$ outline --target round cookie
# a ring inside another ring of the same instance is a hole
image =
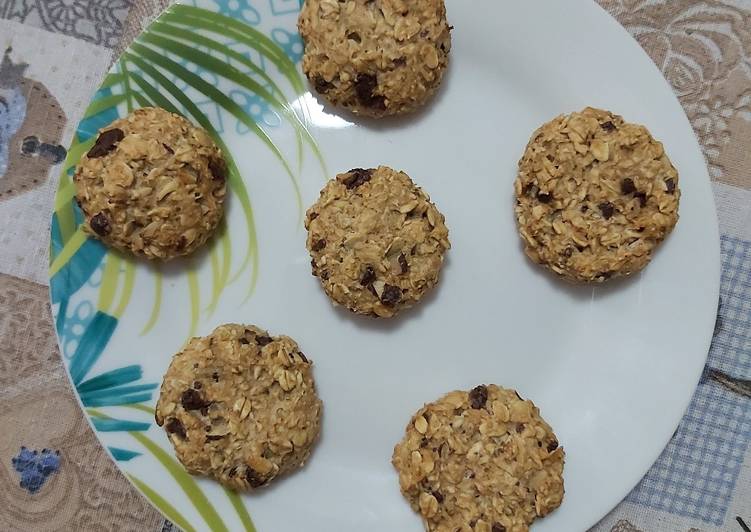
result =
[[[515,187],[517,203],[515,209],[518,226],[528,257],[568,280],[586,282],[601,282],[610,278],[638,272],[650,261],[653,251],[677,224],[679,199],[678,174],[660,143],[654,139],[644,126],[624,122],[623,118],[603,110],[587,108],[582,111],[560,116],[545,124],[533,134],[520,161]]]
[[[258,327],[229,324],[217,327],[209,336],[191,339],[186,347],[175,355],[163,380],[155,416],[157,424],[165,427],[178,459],[191,474],[207,475],[234,490],[253,490],[269,483],[279,476],[300,468],[308,458],[319,433],[322,404],[316,393],[311,364],[291,338],[284,336],[272,337]]]
[[[392,462],[398,473],[401,491],[414,510],[420,514],[428,531],[445,532],[525,532],[537,517],[543,517],[561,505],[564,492],[563,480],[564,452],[550,426],[540,417],[538,408],[529,400],[522,400],[515,391],[492,385],[480,385],[469,392],[454,391],[423,407],[412,417],[402,441],[395,446]]]
[[[380,165],[377,169],[353,169],[330,180],[321,192],[319,200],[307,211],[305,226],[308,231],[307,246],[312,258],[312,274],[318,277],[327,295],[335,302],[357,313],[382,317],[391,317],[401,310],[413,306],[437,283],[445,252],[450,248],[444,217],[421,189],[414,184],[407,174]]]
[[[316,91],[332,103],[346,108],[355,114],[373,117],[402,114],[413,111],[423,105],[434,93],[440,84],[447,66],[451,44],[450,27],[447,22],[444,0],[305,0],[298,22],[298,27],[305,44],[303,70]]]
[[[92,148],[82,157],[74,176],[77,201],[85,217],[84,230],[113,248],[145,258],[166,260],[193,252],[207,240],[222,219],[224,209],[226,165],[221,152],[204,130],[194,126],[184,118],[159,108],[143,108],[135,111],[125,118],[119,119],[100,131]]]

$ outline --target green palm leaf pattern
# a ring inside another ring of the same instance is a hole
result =
[[[152,503],[156,507],[173,523],[186,532],[195,532],[195,530],[177,509],[155,491],[148,486],[148,485],[132,474],[127,474],[128,477],[133,483]]]
[[[246,298],[251,297],[258,278],[258,248],[254,217],[248,189],[230,152],[209,118],[173,80],[178,80],[188,88],[209,98],[250,130],[276,157],[292,183],[296,201],[298,222],[302,215],[302,201],[296,173],[291,163],[269,136],[242,107],[221,91],[184,66],[189,63],[255,94],[277,111],[294,130],[297,142],[297,173],[301,166],[305,146],[311,150],[325,174],[324,161],[303,117],[288,102],[299,99],[305,92],[305,87],[295,65],[278,45],[262,33],[235,19],[192,6],[174,5],[143,33],[118,62],[116,69],[106,77],[101,86],[108,94],[93,101],[85,113],[85,119],[117,106],[124,106],[128,111],[141,106],[158,106],[192,119],[210,133],[227,157],[230,189],[242,208],[246,223],[246,251],[238,268],[230,272],[233,245],[229,234],[224,228],[210,244],[211,291],[206,304],[200,308],[200,293],[195,284],[190,284],[191,307],[191,333],[195,331],[197,308],[210,314],[215,310],[227,285],[243,278],[249,279]],[[58,272],[76,253],[87,238],[76,225],[73,203],[75,188],[69,177],[81,156],[91,147],[94,138],[82,142],[76,137],[65,162],[55,205],[64,247],[51,263],[50,276]],[[261,67],[242,53],[224,43],[228,38],[260,54],[277,68],[292,90],[291,95]],[[152,311],[143,327],[143,332],[148,333],[158,322],[162,284],[157,281]],[[127,257],[118,257],[127,267],[116,275],[129,275],[125,288],[131,291],[135,280],[134,262]],[[125,312],[128,298],[116,310],[119,315]],[[109,251],[106,261],[115,260]],[[248,69],[249,73],[242,72],[237,66]]]
[[[212,532],[230,532],[225,523],[192,476],[168,453],[142,432],[134,431],[127,432],[150,453],[167,471],[194,506]],[[162,497],[151,489],[140,480],[129,475],[139,489],[169,518],[185,530],[194,530],[186,519],[170,504]],[[245,532],[256,532],[255,527],[242,501],[238,495],[225,490],[230,501],[244,527]],[[94,408],[90,408],[86,411],[93,419],[108,420],[113,419]]]
[[[82,125],[74,136],[61,175],[54,205],[54,233],[49,276],[68,279],[71,265],[83,265],[85,256],[93,257],[85,274],[58,285],[74,287],[63,298],[73,296],[94,270],[101,269],[101,279],[93,302],[98,316],[109,326],[107,340],[127,311],[136,287],[150,277],[152,299],[142,313],[141,335],[149,334],[159,323],[166,286],[160,264],[142,264],[116,251],[93,246],[81,227],[81,214],[75,202],[76,188],[71,178],[79,159],[94,145],[95,130],[139,107],[156,106],[186,117],[206,130],[225,154],[228,172],[227,182],[231,201],[238,203],[243,222],[230,233],[225,219],[208,245],[207,263],[210,273],[210,286],[200,286],[206,277],[198,275],[199,259],[187,259],[181,287],[188,296],[187,328],[190,336],[196,335],[201,318],[215,312],[228,285],[243,282],[245,301],[252,296],[259,277],[259,249],[249,184],[255,176],[246,174],[246,183],[230,150],[222,138],[223,124],[213,121],[202,101],[207,100],[238,123],[272,155],[291,185],[295,200],[297,223],[302,221],[303,207],[299,181],[305,155],[309,153],[324,177],[327,173],[323,157],[308,127],[309,114],[304,99],[307,91],[296,65],[279,45],[258,30],[234,18],[193,6],[173,5],[148,28],[117,61],[84,114]],[[163,448],[147,435],[153,416],[150,397],[156,383],[140,383],[142,368],[136,364],[84,378],[104,348],[105,342],[95,356],[93,349],[78,361],[76,369],[78,391],[98,432],[122,432],[132,437],[135,449],[109,448],[121,460],[142,460],[149,457],[169,474],[181,493],[194,507],[203,522],[191,522],[194,516],[185,511],[170,493],[156,491],[136,475],[127,474],[131,481],[163,514],[187,532],[208,527],[213,532],[227,532],[230,517],[219,513],[196,480]],[[295,136],[287,154],[275,143],[269,131],[229,95],[228,84],[264,102]],[[245,532],[257,532],[241,496],[233,491],[223,490]],[[101,411],[111,407],[127,407],[136,419],[114,419]],[[66,320],[65,300],[59,307],[58,324]],[[210,83],[197,71],[208,73],[217,84]]]

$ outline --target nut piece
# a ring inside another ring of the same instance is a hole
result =
[[[525,245],[525,253],[535,262],[545,266],[568,281],[601,282],[611,278],[633,274],[647,265],[654,250],[669,234],[677,222],[679,201],[678,174],[665,153],[661,143],[655,140],[644,126],[624,122],[623,118],[603,110],[587,108],[580,112],[560,116],[545,124],[534,133],[519,164],[519,172],[515,184],[517,203],[515,210],[520,235]]]
[[[184,118],[159,108],[143,108],[109,125],[98,134],[93,146],[81,160],[74,176],[77,200],[85,217],[84,230],[113,248],[145,258],[167,260],[194,252],[211,236],[223,215],[226,189],[224,179],[226,168],[222,153],[205,131],[194,126]]]
[[[478,532],[527,531],[534,519],[547,515],[561,504],[564,492],[563,481],[564,452],[551,428],[540,416],[539,411],[532,402],[523,400],[513,391],[493,385],[481,385],[468,392],[454,391],[420,409],[413,417],[402,440],[395,446],[392,461],[398,473],[401,491],[414,510],[420,514],[427,530],[437,532],[463,530]]]
[[[162,384],[155,414],[157,423],[165,427],[178,459],[190,473],[212,477],[228,488],[239,490],[252,490],[266,485],[279,476],[300,468],[308,458],[319,434],[322,405],[316,393],[311,363],[293,340],[285,336],[272,337],[258,327],[229,324],[218,327],[207,337],[191,339],[187,346],[173,358]]]

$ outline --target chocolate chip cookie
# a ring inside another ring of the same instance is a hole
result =
[[[625,122],[622,117],[599,109],[587,108],[582,111],[560,116],[545,124],[534,133],[519,164],[518,176],[515,182],[517,223],[527,256],[570,281],[597,282],[638,272],[648,264],[655,249],[677,224],[680,193],[677,173],[660,142],[656,141],[644,126]]]
[[[76,197],[85,217],[84,230],[114,248],[140,257],[165,260],[192,253],[208,239],[221,220],[224,210],[226,167],[221,151],[204,130],[194,126],[184,118],[159,108],[143,108],[135,111],[125,118],[117,120],[100,131],[92,148],[82,157],[75,174]]]
[[[228,488],[239,490],[252,490],[266,485],[279,476],[300,468],[308,458],[319,434],[322,404],[316,392],[311,363],[290,337],[272,336],[258,327],[229,324],[219,326],[207,337],[193,338],[183,350],[175,355],[164,378],[156,408],[156,423],[164,427],[180,461],[190,473],[212,477]]]
[[[434,93],[440,84],[447,67],[451,41],[444,0],[306,0],[299,16],[298,27],[305,44],[303,70],[316,91],[332,103],[346,108],[356,114],[373,117],[402,114],[413,111],[423,105]]]
[[[525,532],[536,518],[546,516],[561,504],[564,493],[563,477],[564,452],[550,426],[540,417],[539,410],[531,401],[521,399],[515,391],[492,385],[480,385],[470,391],[454,391],[420,409],[411,419],[403,439],[395,446],[392,461],[398,473],[401,491],[414,510],[420,514],[428,531]]]
[[[401,310],[413,306],[433,287],[437,284],[445,253],[450,247],[444,218],[425,192],[415,185],[407,174],[380,165],[377,169],[354,169],[338,175],[324,187],[317,202],[307,211],[305,226],[308,231],[307,246],[312,258],[312,274],[318,277],[327,295],[335,302],[357,313],[382,317],[391,317]]]

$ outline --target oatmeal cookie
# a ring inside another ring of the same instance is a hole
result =
[[[519,172],[515,184],[517,203],[515,210],[519,231],[524,243],[526,254],[535,262],[545,266],[569,281],[601,282],[610,278],[636,273],[648,264],[655,249],[677,224],[679,199],[678,174],[664,150],[644,126],[625,122],[622,117],[603,110],[587,108],[582,111],[560,116],[545,124],[534,133],[519,164]]]
[[[413,306],[437,283],[445,252],[450,248],[444,217],[421,189],[414,184],[407,174],[380,165],[377,169],[354,169],[338,175],[324,187],[317,202],[307,211],[305,226],[308,231],[307,246],[312,258],[312,274],[318,277],[327,295],[335,302],[357,313],[382,317],[391,317],[401,310]]]
[[[447,66],[451,44],[450,27],[447,22],[444,0],[305,0],[298,22],[298,27],[305,44],[303,70],[316,91],[332,103],[346,108],[358,115],[377,117],[411,112],[423,105],[433,94],[440,84]]]
[[[398,473],[401,491],[414,510],[420,514],[429,532],[525,532],[536,518],[546,516],[561,504],[564,493],[563,478],[564,452],[550,426],[540,417],[539,410],[531,401],[521,399],[515,391],[492,385],[481,385],[468,392],[454,391],[420,409],[411,419],[403,439],[395,446],[392,461]]]
[[[208,337],[193,338],[183,350],[175,355],[163,380],[155,416],[157,424],[164,427],[180,461],[191,474],[206,475],[235,490],[252,490],[268,484],[279,476],[300,468],[308,458],[319,433],[322,404],[316,393],[311,363],[290,337],[270,335],[259,327],[228,324],[217,327]]]
[[[85,217],[84,230],[116,249],[150,259],[166,260],[193,252],[207,240],[222,219],[224,209],[226,166],[221,152],[204,130],[196,127],[182,117],[158,108],[143,108],[135,111],[125,118],[119,119],[100,131],[92,148],[82,157],[74,176],[77,201]]]

